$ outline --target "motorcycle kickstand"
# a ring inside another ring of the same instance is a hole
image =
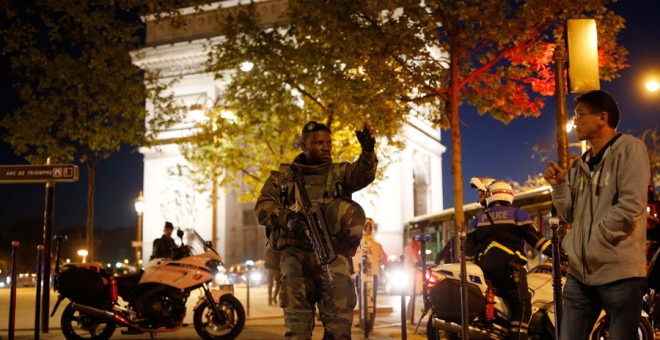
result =
[[[418,321],[415,329],[415,333],[413,334],[417,334],[417,332],[422,321],[427,314],[429,314],[429,311],[431,311],[431,308],[427,307],[425,307],[425,308],[422,312]]]

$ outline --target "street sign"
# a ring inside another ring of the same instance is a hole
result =
[[[55,164],[53,165],[0,165],[0,184],[5,183],[13,184],[20,183],[34,183],[57,182],[77,182],[79,178],[79,169],[77,165],[63,164]]]

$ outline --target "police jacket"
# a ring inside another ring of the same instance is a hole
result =
[[[471,223],[472,232],[468,234],[468,248],[474,250],[477,261],[485,256],[494,255],[501,256],[505,252],[509,261],[513,260],[520,264],[527,264],[527,258],[524,251],[525,241],[534,248],[548,256],[551,256],[551,242],[536,230],[528,213],[524,210],[511,206],[504,206],[496,204],[479,212]]]
[[[378,162],[375,153],[363,151],[357,161],[351,163],[347,162],[337,163],[328,162],[316,165],[308,165],[303,152],[299,154],[291,164],[281,164],[279,171],[272,171],[270,176],[265,182],[255,206],[255,210],[259,223],[266,226],[266,235],[272,248],[274,241],[271,233],[281,231],[286,228],[286,221],[281,218],[288,210],[296,211],[296,194],[293,182],[289,180],[291,176],[291,166],[296,167],[300,170],[304,178],[305,188],[312,204],[319,204],[322,209],[339,195],[350,199],[352,193],[361,190],[374,180]],[[311,249],[311,245],[307,242],[303,231],[297,229],[281,237],[287,238],[286,244],[304,248]],[[337,192],[337,180],[341,183],[341,192]],[[333,240],[333,243],[341,243],[345,240]],[[362,225],[359,231],[358,242],[362,232]]]

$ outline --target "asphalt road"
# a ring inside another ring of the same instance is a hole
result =
[[[278,306],[268,306],[267,301],[267,287],[251,287],[249,297],[245,286],[236,286],[235,291],[236,297],[240,300],[249,316],[247,318],[245,327],[238,339],[278,339],[283,338],[284,330],[282,311]],[[374,329],[369,335],[368,339],[402,339],[400,305],[400,296],[380,294],[377,302],[378,312]],[[17,288],[16,309],[16,317],[14,339],[34,339],[35,313],[35,299],[36,292],[34,287]],[[197,339],[198,337],[192,325],[192,309],[197,299],[195,294],[188,299],[188,311],[185,322],[188,326],[175,333],[158,333],[154,338],[163,340],[170,339]],[[8,333],[9,325],[9,289],[0,289],[0,339],[9,339]],[[68,300],[64,300],[54,316],[49,319],[49,333],[39,333],[39,339],[57,340],[65,339],[61,332],[59,323],[61,314]],[[419,328],[419,334],[414,334],[415,325],[407,324],[407,339],[427,339],[424,334],[426,323],[424,319]],[[151,339],[150,334],[132,335],[122,335],[119,327],[113,335],[113,339]],[[317,320],[313,338],[321,340],[323,333],[323,325]],[[353,339],[365,339],[363,332],[360,328],[354,326],[352,334]],[[58,295],[52,293],[50,299],[51,305],[49,310],[52,310]],[[416,318],[421,312],[416,311]],[[358,319],[356,314],[354,324]]]

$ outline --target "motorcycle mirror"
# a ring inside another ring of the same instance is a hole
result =
[[[178,229],[177,232],[177,238],[178,236],[181,240],[182,239],[184,235],[184,231],[180,229]]]

